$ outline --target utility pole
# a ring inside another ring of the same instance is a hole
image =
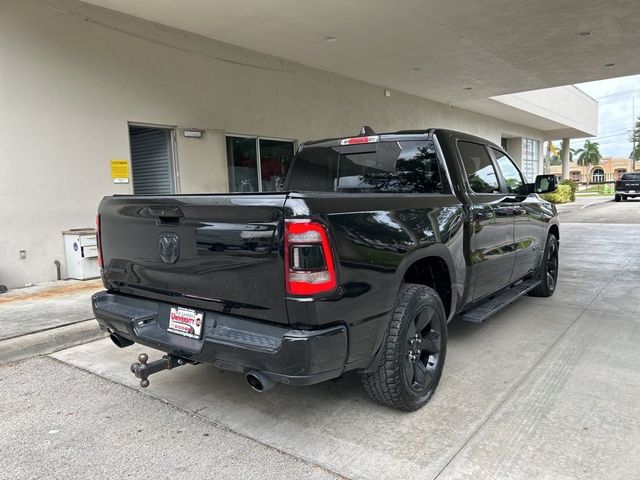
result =
[[[632,137],[633,141],[632,160],[632,169],[634,173],[636,170],[636,128],[635,105],[635,96],[632,96],[632,117],[633,115],[632,124]]]

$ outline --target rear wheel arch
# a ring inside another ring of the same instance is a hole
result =
[[[423,285],[431,288],[436,291],[445,309],[445,314],[449,319],[451,311],[455,309],[453,303],[454,299],[453,285],[455,284],[455,274],[453,269],[451,260],[447,261],[446,257],[441,254],[441,252],[429,251],[424,256],[414,259],[406,265],[402,271],[401,284],[414,284]]]

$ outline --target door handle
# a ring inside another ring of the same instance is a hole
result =
[[[500,203],[521,203],[527,197],[518,195],[519,196],[509,196],[503,197],[500,201]]]

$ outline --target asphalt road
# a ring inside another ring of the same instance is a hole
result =
[[[614,202],[612,197],[610,200],[600,197],[588,198],[579,198],[575,204],[564,205],[559,208],[561,223],[595,223],[618,224],[636,224],[640,223],[640,198],[636,199],[632,199],[622,202]]]

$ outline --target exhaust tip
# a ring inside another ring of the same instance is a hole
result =
[[[122,348],[129,347],[127,346],[133,345],[134,342],[131,341],[112,332],[109,336],[112,341],[117,347]]]
[[[274,387],[275,383],[260,372],[253,371],[246,374],[246,379],[249,384],[253,390],[257,392],[262,393]]]

